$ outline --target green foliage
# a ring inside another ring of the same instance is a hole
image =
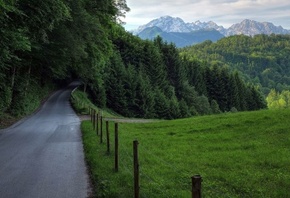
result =
[[[124,15],[129,9],[126,4],[126,0],[116,1],[105,0],[101,1],[77,0],[73,1],[63,0],[45,0],[41,1],[33,0],[24,0],[20,1],[0,1],[0,24],[1,28],[0,35],[0,111],[12,111],[16,114],[25,114],[30,110],[34,109],[39,100],[38,94],[40,90],[45,90],[46,84],[54,83],[62,86],[76,77],[82,80],[85,84],[85,89],[89,86],[89,90],[91,95],[97,98],[93,101],[104,107],[106,103],[106,98],[102,77],[104,67],[113,51],[113,47],[110,37],[110,32],[113,26],[117,26],[120,21],[119,17]]]
[[[81,114],[89,114],[89,108],[92,107],[93,107],[93,105],[89,99],[87,94],[86,93],[81,91],[78,89],[71,93],[72,97],[70,99],[71,102],[73,107],[76,112],[76,113]]]
[[[3,86],[3,89],[1,86],[0,91],[1,95],[0,96],[0,112],[5,112],[9,107],[11,103],[12,97],[12,92],[10,88],[8,87]]]
[[[214,43],[212,42],[207,42],[182,49],[181,54],[192,60],[198,59],[205,60],[212,65],[218,63],[222,65],[227,65],[232,71],[236,70],[240,72],[245,80],[260,86],[264,94],[267,95],[271,89],[275,89],[280,92],[283,90],[289,90],[289,80],[290,72],[289,67],[290,59],[288,54],[290,53],[290,35],[272,35],[257,35],[253,37],[242,35],[231,36],[222,39]]]
[[[268,106],[269,109],[285,109],[290,107],[290,91],[287,91],[285,90],[280,93],[278,92],[274,89],[272,89],[268,95],[266,99]]]
[[[46,86],[41,87],[36,83],[38,82],[31,82],[27,90],[23,90],[25,89],[25,85],[23,85],[17,86],[17,91],[16,89],[14,93],[13,100],[10,102],[14,105],[9,107],[8,112],[12,115],[17,117],[27,115],[36,110],[40,105],[42,100],[50,94],[54,87],[50,84],[44,85]]]
[[[218,63],[212,65],[196,60],[192,60],[180,56],[176,47],[172,44],[168,44],[158,37],[152,42],[148,41],[144,41],[119,28],[115,28],[112,35],[112,40],[115,47],[115,53],[111,56],[111,60],[104,70],[107,71],[105,83],[107,98],[107,106],[126,116],[135,117],[158,118],[173,119],[198,115],[204,115],[213,113],[211,107],[210,101],[216,100],[215,109],[215,113],[228,111],[234,106],[241,111],[265,108],[265,106],[258,90],[254,89],[250,85],[246,85],[237,73],[233,74],[224,66],[221,67]],[[255,104],[250,107],[248,104]]]
[[[239,110],[255,110],[263,107],[256,89],[252,89],[243,82],[238,75],[233,76],[228,70],[219,68],[220,62],[210,63],[188,59],[181,57],[175,45],[166,43],[159,36],[153,41],[145,41],[127,32],[120,25],[120,18],[129,10],[125,0],[117,1],[104,0],[100,1],[78,0],[74,1],[62,0],[46,0],[39,2],[35,0],[25,0],[17,2],[13,1],[0,3],[2,11],[0,17],[1,28],[0,55],[0,83],[1,87],[0,92],[0,109],[6,111],[12,108],[26,112],[26,101],[31,99],[25,96],[31,95],[33,84],[39,84],[39,89],[43,88],[47,82],[56,82],[59,86],[76,78],[81,79],[84,84],[84,91],[88,93],[92,101],[100,107],[108,107],[123,115],[132,117],[159,118],[172,119],[213,113],[209,102],[215,100],[222,112],[227,111],[234,106]],[[268,69],[263,75],[268,75]]]
[[[138,123],[119,123],[119,150],[120,160],[119,172],[113,172],[114,155],[106,153],[106,144],[99,144],[99,138],[92,129],[92,125],[88,121],[82,123],[85,153],[94,181],[104,183],[106,197],[133,197],[133,172],[132,141],[137,139],[139,143],[140,184],[140,197],[191,197],[191,176],[199,173],[202,177],[202,197],[264,197],[268,198],[277,197],[288,197],[289,193],[290,177],[289,130],[290,124],[287,120],[290,114],[290,110],[263,110],[263,111],[222,114],[169,121],[162,121],[144,124]],[[110,130],[113,131],[113,121],[110,125]],[[102,194],[97,185],[96,192]],[[113,132],[110,140],[114,139]]]
[[[211,110],[213,114],[220,114],[221,112],[221,111],[218,104],[216,100],[212,100],[211,103]]]

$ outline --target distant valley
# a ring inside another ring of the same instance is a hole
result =
[[[165,16],[157,19],[152,20],[147,24],[141,26],[136,30],[132,30],[133,34],[138,35],[140,38],[152,40],[158,35],[162,37],[165,41],[175,43],[177,47],[183,47],[193,45],[202,42],[206,40],[210,40],[214,42],[224,37],[235,35],[242,35],[252,36],[260,34],[264,34],[268,35],[273,34],[290,34],[290,30],[285,29],[280,26],[276,26],[272,23],[268,22],[259,22],[247,19],[243,20],[241,23],[233,24],[230,28],[225,28],[219,25],[212,21],[206,22],[202,22],[198,21],[190,23],[184,22],[181,18],[177,18],[169,16]]]

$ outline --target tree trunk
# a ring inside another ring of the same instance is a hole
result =
[[[84,83],[84,91],[83,89],[84,93],[86,93],[87,87],[87,83]]]
[[[16,67],[15,65],[12,69],[11,83],[11,89],[13,90],[14,89],[15,81],[16,71]]]
[[[28,90],[29,84],[30,86],[30,82],[31,68],[31,64],[29,64],[29,68],[28,69],[26,83],[25,82],[24,96],[26,96]]]

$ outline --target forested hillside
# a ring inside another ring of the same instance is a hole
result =
[[[51,90],[50,85],[64,85],[73,79],[81,79],[84,83],[84,90],[88,92],[94,103],[101,107],[108,107],[125,116],[153,118],[164,118],[171,119],[196,115],[201,115],[233,110],[243,111],[260,109],[265,107],[265,102],[260,93],[254,86],[245,83],[237,73],[232,73],[225,67],[211,66],[201,61],[194,61],[180,57],[177,49],[174,45],[163,42],[160,37],[152,41],[145,41],[127,32],[122,28],[118,17],[123,15],[129,10],[124,0],[115,1],[105,0],[100,1],[80,0],[71,1],[67,0],[46,0],[42,1],[30,0],[20,0],[7,3],[0,2],[1,11],[0,16],[1,29],[0,34],[0,113],[26,114],[38,105],[43,96]]]
[[[224,38],[215,43],[208,41],[201,44],[185,48],[181,50],[181,54],[192,60],[198,59],[207,61],[211,65],[227,66],[231,71],[235,70],[239,71],[247,82],[250,82],[260,86],[264,94],[267,95],[272,88],[280,92],[284,90],[290,90],[290,35],[273,35],[258,35],[251,37],[243,35],[232,36]]]
[[[117,51],[112,58],[105,75],[104,85],[107,95],[107,105],[120,113],[129,116],[146,117],[169,118],[168,119],[215,113],[236,109],[240,111],[247,110],[256,110],[265,107],[264,100],[259,92],[255,87],[245,84],[241,79],[237,73],[231,73],[224,67],[210,67],[198,61],[191,61],[181,58],[177,49],[174,45],[163,42],[161,38],[157,37],[154,42],[148,41],[144,41],[128,33],[117,33],[113,40]]]
[[[118,17],[125,14],[128,9],[124,0],[115,1],[107,0],[98,1],[84,0],[76,0],[72,1],[68,0],[17,0],[15,1],[0,1],[0,27],[1,25],[0,37],[0,113],[9,112],[17,115],[21,114],[25,114],[32,110],[38,105],[41,98],[51,90],[51,85],[64,85],[73,78],[80,78],[87,83],[93,88],[95,84],[98,84],[98,76],[104,65],[109,58],[113,51],[113,46],[109,36],[112,27],[117,25]]]

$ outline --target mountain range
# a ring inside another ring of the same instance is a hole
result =
[[[243,34],[245,35],[252,36],[259,34],[290,34],[290,30],[285,29],[280,26],[276,26],[272,23],[268,22],[259,22],[252,20],[246,19],[239,23],[233,25],[228,28],[218,25],[214,21],[204,22],[199,21],[188,23],[184,22],[181,18],[168,16],[164,16],[157,19],[155,19],[144,25],[140,26],[137,30],[133,30],[133,34],[137,35],[143,39],[152,39],[158,35],[168,42],[174,42],[178,47],[182,47],[202,42],[208,40],[215,41],[227,36]]]

